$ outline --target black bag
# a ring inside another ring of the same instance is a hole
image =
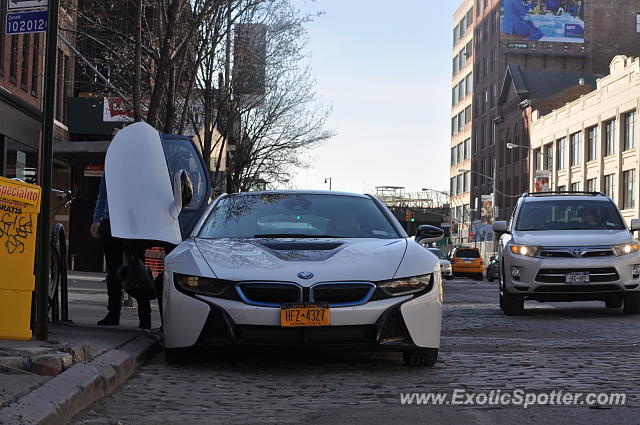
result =
[[[147,299],[151,300],[156,299],[156,294],[154,288],[154,280],[151,270],[145,266],[142,260],[128,252],[126,254],[127,261],[126,276],[123,282],[123,290],[136,299]]]

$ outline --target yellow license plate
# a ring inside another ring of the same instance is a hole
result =
[[[281,306],[281,327],[310,327],[329,326],[330,322],[329,319],[330,309],[328,304],[285,304]]]

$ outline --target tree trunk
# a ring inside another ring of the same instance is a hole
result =
[[[135,29],[135,42],[134,65],[133,98],[133,109],[134,120],[138,122],[142,121],[141,92],[141,79],[142,57],[142,28],[143,0],[136,0],[136,13],[135,20],[136,24]]]

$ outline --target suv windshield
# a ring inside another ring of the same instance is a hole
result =
[[[595,229],[622,230],[626,228],[617,209],[611,201],[600,201],[589,199],[580,199],[560,200],[552,200],[523,202],[520,207],[515,230],[520,231],[555,230],[591,230]]]
[[[351,196],[343,196],[319,194],[297,194],[264,193],[253,195],[232,195],[221,200],[208,217],[199,235],[203,238],[299,238],[304,237],[375,238],[386,239],[399,238],[400,236],[383,213],[371,199]]]
[[[455,253],[455,257],[462,258],[479,258],[480,256],[478,251],[473,249],[457,249]]]

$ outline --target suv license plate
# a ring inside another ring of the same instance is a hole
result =
[[[329,317],[330,309],[328,304],[283,304],[281,307],[281,327],[306,327],[329,326],[330,322]]]
[[[589,272],[573,272],[569,273],[566,273],[565,278],[565,283],[568,284],[579,284],[588,283],[590,282],[589,277]]]

